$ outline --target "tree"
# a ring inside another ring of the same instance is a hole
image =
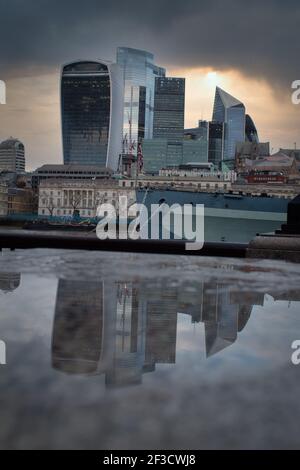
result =
[[[49,211],[49,214],[52,218],[54,210],[56,207],[54,203],[54,201],[53,197],[48,195],[47,192],[44,191],[42,194],[42,201],[45,200],[45,205],[48,211]]]
[[[81,195],[81,191],[76,190],[74,191],[70,191],[70,196],[69,198],[70,204],[73,210],[73,217],[80,214],[77,213],[79,212],[78,207],[80,206],[82,199]]]

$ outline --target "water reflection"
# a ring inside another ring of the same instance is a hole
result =
[[[178,313],[189,315],[192,323],[202,323],[204,327],[206,356],[212,356],[235,342],[238,334],[244,328],[250,317],[253,305],[263,305],[264,294],[252,292],[237,293],[230,284],[214,282],[185,282],[181,287],[144,281],[131,282],[105,282],[63,280],[59,280],[56,303],[52,342],[52,364],[55,369],[68,373],[79,374],[105,374],[105,381],[108,386],[117,386],[141,383],[143,373],[154,371],[157,364],[174,364],[176,360],[176,348]]]
[[[12,273],[0,272],[0,290],[5,292],[5,293],[14,291],[16,289],[20,286],[21,278],[21,274],[19,273]]]

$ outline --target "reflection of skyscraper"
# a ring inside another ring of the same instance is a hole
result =
[[[147,317],[146,340],[146,367],[155,367],[155,363],[175,363],[176,353],[177,312],[177,289],[165,288],[155,292],[149,293],[150,294],[147,301]]]
[[[19,273],[8,273],[0,272],[0,289],[4,291],[5,292],[9,292],[13,291],[19,287],[20,285],[21,278],[21,274]]]
[[[224,151],[224,160],[232,160],[235,158],[236,142],[245,142],[245,107],[243,103],[217,86],[215,96],[212,121],[223,122],[225,127]]]
[[[121,149],[122,137],[123,85],[121,71],[117,65],[96,61],[82,61],[67,64],[63,67],[61,81],[61,103],[64,164],[98,164],[116,170]]]
[[[142,373],[145,354],[144,347],[145,324],[143,312],[139,301],[138,292],[138,286],[132,283],[118,283],[117,288],[115,327],[114,335],[112,339],[114,346],[112,363],[108,368],[106,374],[106,384],[112,386],[133,384],[140,383],[142,379]]]
[[[166,284],[162,286],[145,282],[106,282],[75,281],[59,280],[52,341],[52,363],[54,368],[67,373],[89,374],[104,373],[106,386],[117,386],[141,383],[143,373],[155,370],[156,364],[175,364],[176,358],[177,324],[178,318],[177,311],[191,316],[191,322],[204,322],[206,351],[207,357],[215,354],[234,343],[237,337],[237,333],[243,329],[250,316],[253,303],[263,304],[263,295],[250,292],[240,296],[236,292],[232,293],[227,285],[216,282],[187,281],[179,288]]]
[[[165,76],[165,70],[155,65],[153,54],[142,50],[124,47],[117,47],[117,63],[121,68],[123,73],[124,89],[124,103],[123,132],[124,140],[129,142],[130,140],[136,144],[143,138],[152,138],[153,130],[154,88],[155,90],[155,76]],[[137,144],[134,151],[136,153]]]
[[[85,374],[96,373],[101,355],[103,343],[103,288],[101,283],[91,281],[89,282],[63,280],[59,280],[56,303],[54,325],[52,343],[52,361],[53,367],[62,371],[72,373],[80,373]]]

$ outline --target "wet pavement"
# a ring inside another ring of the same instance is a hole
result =
[[[53,250],[4,251],[0,257],[0,360],[7,363],[0,365],[0,448],[28,449],[32,448],[133,449],[297,448],[300,444],[298,425],[300,418],[300,366],[292,363],[292,343],[300,338],[300,266],[277,261],[220,259],[191,257]]]

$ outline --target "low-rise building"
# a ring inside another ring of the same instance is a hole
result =
[[[295,157],[290,157],[280,151],[275,154],[263,158],[259,158],[254,160],[247,159],[245,160],[244,171],[253,173],[263,172],[276,173],[280,173],[288,179],[286,180],[294,180],[300,177],[299,171]]]
[[[142,175],[138,178],[124,179],[119,181],[119,185],[123,188],[140,189],[148,188],[150,189],[177,190],[199,192],[210,192],[227,191],[231,189],[232,181],[230,178],[226,179],[220,174],[213,175],[209,173],[201,175],[181,177],[183,176],[152,176]]]
[[[270,153],[270,146],[269,142],[264,143],[260,143],[247,141],[248,142],[238,142],[236,145],[236,167],[238,171],[243,171],[247,165],[247,162],[269,157]]]
[[[37,213],[37,198],[35,193],[30,188],[8,187],[8,206],[7,215],[17,215],[26,214],[31,215]]]
[[[220,171],[215,171],[214,164],[206,162],[206,163],[195,165],[182,165],[178,167],[172,168],[166,168],[159,171],[159,176],[172,177],[178,177],[182,178],[191,177],[197,177],[201,179],[207,178],[208,179],[212,178],[216,178],[220,180],[236,182],[237,175],[234,170]]]
[[[58,164],[47,164],[35,170],[32,174],[32,189],[37,190],[39,185],[41,181],[50,179],[75,180],[108,180],[112,178],[113,171],[108,168],[100,165],[96,165]]]
[[[92,218],[96,216],[97,208],[100,204],[109,203],[118,208],[119,196],[127,196],[128,207],[136,201],[135,192],[129,188],[120,188],[117,181],[93,181],[59,180],[49,179],[40,182],[39,190],[38,209],[38,216],[45,216],[72,217],[75,215],[82,217]]]

